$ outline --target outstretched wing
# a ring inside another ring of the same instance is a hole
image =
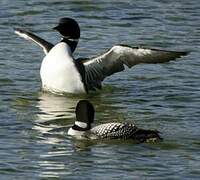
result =
[[[25,38],[23,39],[31,40],[41,47],[42,47],[45,54],[47,54],[51,49],[54,45],[51,43],[47,41],[32,33],[28,31],[18,28],[14,29],[14,32],[21,37]]]
[[[188,52],[164,51],[166,50],[151,49],[136,47],[132,47],[124,45],[116,45],[112,47],[112,48],[102,55],[93,58],[89,58],[89,59],[84,61],[83,63],[85,67],[86,75],[86,82],[89,89],[92,89],[101,87],[101,81],[103,81],[106,77],[111,75],[117,72],[123,71],[124,69],[124,65],[128,66],[130,68],[135,65],[142,63],[162,63],[170,61],[180,57],[188,54]]]

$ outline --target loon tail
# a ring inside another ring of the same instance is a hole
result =
[[[139,142],[154,142],[161,141],[162,139],[159,134],[160,132],[156,130],[152,130],[138,129],[134,134],[133,139]]]

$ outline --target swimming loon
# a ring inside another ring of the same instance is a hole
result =
[[[94,117],[95,111],[93,106],[89,101],[85,100],[80,100],[77,104],[75,112],[76,114],[76,120],[74,124],[68,131],[68,135],[70,135],[78,139],[128,139],[132,139],[136,141],[137,142],[142,142],[157,141],[163,139],[159,136],[159,132],[156,130],[147,130],[138,128],[132,123],[128,123],[112,122],[99,125],[96,126],[92,128],[91,125],[94,121]]]
[[[89,58],[80,58],[76,59],[73,57],[73,53],[75,50],[79,40],[80,36],[80,29],[78,23],[74,19],[70,18],[61,18],[57,26],[53,28],[61,34],[62,38],[60,42],[54,46],[53,44],[47,41],[28,31],[18,28],[15,29],[15,33],[22,37],[26,39],[31,40],[37,44],[42,47],[46,55],[43,60],[41,66],[40,73],[42,84],[43,89],[53,92],[60,93],[78,93],[87,92],[91,90],[101,89],[101,83],[106,77],[118,72],[125,70],[125,65],[130,68],[135,65],[143,63],[163,63],[187,55],[187,52],[166,51],[166,50],[151,49],[139,47],[133,47],[125,45],[115,45],[106,52],[98,56]]]

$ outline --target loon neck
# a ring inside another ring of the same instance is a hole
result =
[[[89,124],[87,127],[81,128],[83,127],[77,126],[75,123],[72,127],[73,130],[80,131],[87,131],[91,129],[91,126]]]
[[[72,127],[72,129],[80,131],[87,131],[91,129],[91,124],[86,123],[78,121],[75,121],[75,123]]]
[[[71,49],[72,54],[75,50],[78,43],[78,40],[75,40],[71,39],[73,40],[64,38],[60,41],[63,42],[64,42],[68,44]]]

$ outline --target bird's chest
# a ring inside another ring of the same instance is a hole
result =
[[[82,83],[80,74],[77,69],[73,61],[74,61],[68,48],[64,43],[59,43],[61,44],[56,45],[47,55],[43,60],[42,64],[41,65],[40,73],[43,86],[43,88],[51,91],[60,92],[64,92],[77,93],[84,92],[84,88],[83,83]]]

